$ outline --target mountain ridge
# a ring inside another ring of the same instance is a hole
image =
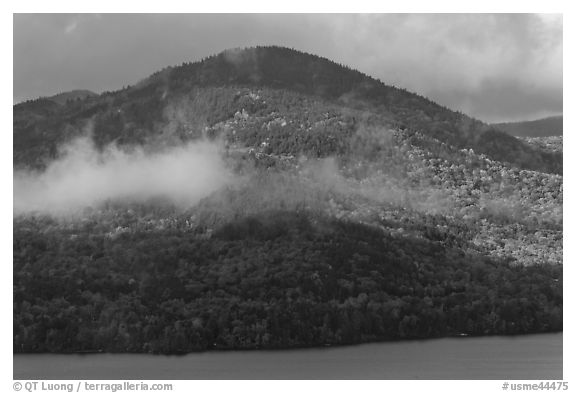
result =
[[[131,87],[85,99],[81,105],[54,110],[34,124],[18,121],[17,113],[23,110],[26,115],[25,106],[15,106],[15,165],[27,164],[20,153],[29,145],[37,148],[35,154],[48,159],[55,157],[57,145],[65,138],[55,135],[53,141],[42,140],[35,135],[39,128],[57,128],[53,131],[59,135],[64,128],[77,127],[91,119],[95,119],[94,134],[105,144],[118,139],[123,143],[140,143],[150,135],[159,133],[158,122],[162,122],[167,103],[173,102],[177,97],[188,96],[193,89],[233,86],[262,87],[291,91],[325,100],[343,107],[384,116],[390,126],[420,131],[459,148],[471,148],[496,160],[509,162],[522,168],[558,173],[562,170],[561,156],[539,151],[480,121],[441,106],[426,98],[399,88],[387,85],[369,76],[321,57],[286,48],[272,46],[229,50],[193,63],[186,63],[159,71]],[[126,127],[131,124],[142,129],[126,132]],[[49,145],[48,151],[38,146],[41,142]],[[219,100],[226,100],[230,98],[215,97]],[[20,139],[26,139],[27,143],[21,143]],[[131,110],[132,116],[126,115]]]
[[[511,135],[519,137],[540,137],[563,136],[563,115],[551,116],[535,120],[497,123],[491,124],[495,127]]]

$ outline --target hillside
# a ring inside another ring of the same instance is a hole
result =
[[[536,120],[519,122],[499,123],[491,124],[496,128],[513,136],[522,137],[546,137],[563,136],[563,116],[555,116]]]
[[[228,51],[199,62],[165,69],[129,88],[59,104],[43,99],[14,106],[14,352],[60,352],[89,351],[179,353],[205,349],[282,348],[456,335],[515,334],[562,330],[562,292],[563,190],[561,141],[514,138],[411,93],[390,86],[324,59],[288,49],[275,47]],[[93,147],[85,141],[68,143],[86,134]],[[190,154],[210,158],[190,161]]]
[[[102,146],[114,141],[121,144],[143,144],[153,140],[157,142],[162,129],[172,126],[176,112],[179,120],[189,122],[196,136],[204,126],[211,126],[242,109],[242,103],[235,100],[228,88],[232,86],[261,87],[277,91],[298,93],[299,96],[313,98],[357,112],[361,116],[375,114],[383,118],[385,125],[417,131],[459,148],[470,148],[493,159],[511,163],[523,169],[537,170],[554,173],[562,173],[562,155],[539,151],[481,122],[440,106],[425,98],[401,89],[387,85],[359,72],[317,56],[279,47],[257,47],[240,50],[230,50],[194,63],[188,63],[165,69],[133,86],[119,91],[106,93],[67,105],[63,108],[49,108],[40,114],[37,109],[38,103],[25,103],[14,106],[14,165],[18,167],[28,166],[41,167],[57,155],[57,146],[83,131],[88,123],[97,142]],[[172,109],[181,106],[184,101],[187,109],[183,114]],[[353,133],[357,128],[352,123],[347,129]],[[207,95],[197,93],[203,89],[212,91]],[[271,113],[275,108],[268,106]]]

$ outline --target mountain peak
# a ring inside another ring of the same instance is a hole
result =
[[[367,115],[379,117],[381,126],[419,132],[459,149],[466,148],[486,155],[492,159],[511,163],[522,168],[561,173],[561,157],[546,155],[487,124],[439,105],[424,97],[384,83],[358,71],[316,55],[278,46],[258,46],[254,47],[229,49],[200,61],[167,68],[156,73],[134,86],[113,92],[104,93],[92,99],[60,109],[51,107],[31,113],[43,119],[52,118],[47,124],[32,124],[24,106],[19,108],[20,116],[15,121],[15,146],[32,147],[25,133],[35,134],[34,129],[56,127],[53,147],[41,147],[48,142],[37,134],[33,145],[44,151],[56,151],[62,129],[91,120],[94,125],[94,135],[100,145],[114,141],[129,144],[158,139],[163,133],[158,130],[171,120],[166,117],[179,107],[180,118],[177,122],[180,129],[211,126],[244,109],[233,91],[240,88],[263,89],[281,93],[274,104],[285,109],[284,116],[292,117],[294,110],[285,105],[288,96],[296,94],[306,99],[312,98],[320,103],[309,111],[319,111],[327,105],[336,106],[338,111],[357,111],[358,118]],[[336,137],[339,145],[346,145],[346,136],[358,130],[351,129]],[[55,96],[59,101],[70,96],[66,94]],[[25,131],[16,132],[19,127],[16,123],[26,127]],[[201,129],[195,129],[191,135],[201,135]],[[189,118],[185,121],[181,120],[183,112]],[[15,157],[28,156],[18,151]],[[28,142],[20,144],[20,137]],[[222,89],[207,91],[198,89]]]

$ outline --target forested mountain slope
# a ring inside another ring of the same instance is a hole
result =
[[[64,108],[54,108],[42,100],[19,104],[14,107],[14,162],[16,166],[40,166],[57,155],[57,146],[82,130],[88,123],[95,139],[102,145],[115,141],[122,144],[139,144],[158,139],[162,129],[171,121],[172,108],[185,100],[195,126],[210,126],[242,109],[234,95],[224,88],[235,86],[264,87],[280,91],[293,92],[346,108],[383,117],[387,124],[420,132],[459,148],[471,148],[494,159],[512,163],[522,168],[561,174],[562,164],[561,155],[540,151],[463,114],[454,112],[418,95],[383,83],[359,72],[317,56],[279,47],[257,47],[246,49],[230,50],[194,63],[188,63],[162,70],[132,87],[87,98],[81,102],[72,102]],[[197,94],[198,89],[211,89],[211,94]],[[348,129],[353,132],[357,129],[351,124]]]
[[[517,334],[562,330],[562,291],[563,187],[561,142],[536,139],[523,141],[420,97],[319,57],[284,48],[262,47],[227,51],[199,62],[164,69],[134,86],[60,104],[46,98],[14,105],[14,352],[54,352],[87,351],[179,353],[205,349],[280,348],[467,334]]]

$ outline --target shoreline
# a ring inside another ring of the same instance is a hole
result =
[[[237,348],[213,347],[196,351],[184,352],[136,352],[132,351],[118,352],[107,352],[103,350],[93,350],[62,352],[13,352],[12,356],[21,355],[143,355],[184,357],[190,355],[212,353],[229,353],[252,352],[287,352],[303,350],[332,349],[356,347],[364,345],[395,343],[427,342],[445,339],[474,339],[491,337],[494,338],[514,338],[550,334],[562,334],[563,330],[558,331],[533,332],[510,334],[486,334],[480,335],[468,334],[462,335],[458,334],[420,338],[408,338],[381,340],[371,340],[354,343],[300,345],[281,347],[265,347]]]

